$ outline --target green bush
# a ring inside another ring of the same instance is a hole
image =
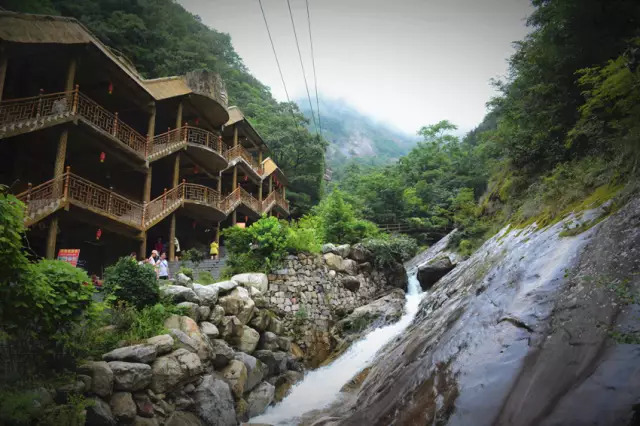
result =
[[[216,282],[212,275],[209,271],[200,271],[198,275],[197,283],[204,285],[212,284]]]
[[[323,244],[322,231],[320,220],[317,216],[305,215],[297,221],[292,222],[288,228],[286,241],[285,243],[287,251],[291,253],[297,253],[301,252],[316,253],[320,253]]]
[[[196,266],[205,259],[205,254],[201,251],[195,248],[192,248],[181,253],[181,260],[184,261],[190,261]]]
[[[62,425],[69,426],[83,426],[85,423],[85,410],[92,403],[81,395],[71,394],[65,404],[54,404],[46,408],[40,404],[40,394],[32,390],[10,389],[0,390],[0,424],[5,425],[14,425],[19,426],[23,425],[54,426]]]
[[[366,238],[373,238],[380,234],[378,227],[373,223],[363,219],[357,218],[354,208],[349,202],[345,201],[345,194],[339,190],[335,190],[316,207],[315,212],[321,222],[321,228],[324,241],[335,243],[347,243],[352,244],[360,241]]]
[[[107,293],[113,295],[118,302],[124,302],[140,309],[144,307],[158,303],[160,297],[156,274],[152,266],[147,264],[140,265],[134,260],[129,257],[123,257],[115,264],[106,268],[104,276],[104,288]]]
[[[401,263],[408,260],[416,254],[418,249],[417,243],[414,239],[404,235],[386,235],[376,238],[365,239],[362,243],[363,247],[370,251],[373,256],[375,265],[382,268],[391,266],[396,263]]]

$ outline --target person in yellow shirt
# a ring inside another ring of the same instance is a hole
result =
[[[219,247],[218,243],[214,240],[213,240],[210,245],[210,251],[211,259],[212,261],[215,257],[215,260],[218,260],[219,248]]]

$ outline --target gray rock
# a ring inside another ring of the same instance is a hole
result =
[[[166,420],[165,426],[202,426],[203,424],[199,418],[194,414],[189,412],[183,411],[176,411]]]
[[[275,387],[267,382],[263,382],[250,392],[246,399],[248,404],[248,413],[250,418],[262,414],[271,403],[273,401],[275,393]]]
[[[359,262],[365,262],[372,258],[372,253],[361,244],[359,243],[351,247],[351,250],[349,254],[350,258]]]
[[[174,340],[174,345],[180,348],[183,348],[191,352],[196,353],[198,352],[198,344],[195,340],[191,339],[188,335],[180,330],[176,329],[171,329],[170,333]]]
[[[148,395],[144,392],[138,392],[133,395],[133,399],[136,405],[138,415],[145,417],[154,417],[154,411],[152,403]]]
[[[343,259],[341,266],[341,271],[342,271],[350,275],[356,275],[358,271],[358,265],[356,261],[351,259]]]
[[[133,422],[133,426],[159,426],[159,424],[156,418],[148,418],[137,416]]]
[[[212,287],[214,287],[218,290],[218,294],[224,294],[229,292],[234,289],[238,286],[238,282],[231,280],[227,281],[224,281],[209,285]]]
[[[276,334],[268,331],[261,334],[259,344],[260,349],[268,350],[273,351],[278,351],[279,347]]]
[[[346,276],[341,279],[341,283],[343,287],[353,292],[356,292],[360,287],[360,282],[358,278],[354,276]]]
[[[198,321],[202,321],[208,319],[210,315],[211,311],[211,309],[209,306],[201,305],[198,308]]]
[[[87,407],[86,418],[86,426],[116,426],[116,421],[112,413],[109,405],[103,400],[99,398],[90,398],[91,404]]]
[[[235,337],[231,339],[232,346],[238,350],[247,353],[251,354],[257,347],[258,343],[260,339],[260,334],[255,330],[245,325],[243,328],[243,332],[241,336]]]
[[[222,371],[223,378],[229,385],[236,399],[242,398],[247,380],[247,370],[245,364],[240,360],[233,359],[229,363]]]
[[[113,390],[114,376],[112,371],[107,362],[103,361],[90,361],[92,362],[87,362],[79,366],[78,371],[91,377],[91,392],[102,397],[107,397],[111,394]]]
[[[340,256],[330,252],[323,255],[323,258],[329,269],[337,271],[343,271],[342,263],[343,259]]]
[[[248,324],[252,317],[255,306],[255,302],[250,298],[249,293],[245,288],[237,287],[227,295],[220,298],[219,301],[219,305],[223,307],[227,315],[236,316],[242,323],[244,325]]]
[[[455,267],[451,262],[448,256],[440,256],[418,267],[417,277],[421,287],[424,291],[430,289],[434,284]]]
[[[163,334],[165,335],[160,335],[152,337],[147,339],[147,343],[156,347],[157,354],[162,355],[170,352],[173,350],[174,340],[171,335],[167,334]]]
[[[131,393],[127,392],[115,392],[110,399],[110,407],[113,415],[119,424],[123,423],[127,424],[133,421],[136,417],[137,409],[133,399]]]
[[[245,386],[245,392],[249,391],[255,387],[259,383],[260,383],[268,372],[268,367],[258,359],[248,354],[242,352],[238,352],[234,354],[234,358],[243,362],[247,370],[247,380]]]
[[[351,250],[351,246],[348,244],[342,244],[344,245],[340,245],[336,246],[333,252],[344,258],[345,258],[350,255]]]
[[[271,317],[270,324],[269,323],[268,331],[269,331],[276,334],[276,335],[280,335],[284,334],[285,330],[283,322],[280,319]]]
[[[211,360],[214,367],[218,369],[222,368],[225,366],[234,358],[235,352],[224,340],[219,339],[215,339],[211,341],[212,351],[212,355]]]
[[[209,321],[214,324],[214,325],[219,326],[221,322],[225,315],[224,307],[223,309],[220,305],[215,305],[211,310],[210,316],[209,317]]]
[[[177,303],[177,307],[181,308],[185,314],[185,315],[189,317],[195,321],[199,321],[199,309],[198,311],[199,306],[197,303],[189,302],[184,301],[186,302]]]
[[[167,297],[171,298],[172,301],[176,303],[186,301],[188,302],[199,303],[200,299],[192,289],[186,287],[173,285],[169,285],[167,286],[161,286],[160,291],[161,295]]]
[[[337,247],[333,244],[329,243],[322,245],[322,252],[323,254],[330,253],[334,253],[336,248]]]
[[[175,283],[178,285],[186,287],[191,287],[192,283],[192,281],[189,277],[182,273],[178,273],[176,276]]]
[[[235,337],[241,337],[244,330],[242,322],[238,318],[234,316],[225,316],[222,320],[219,325],[219,329],[221,337],[228,340]]]
[[[202,333],[211,339],[213,339],[217,338],[220,334],[220,333],[217,327],[213,324],[205,321],[200,323],[200,329]]]
[[[180,348],[165,356],[158,358],[153,364],[152,368],[153,376],[150,383],[151,390],[156,393],[163,393],[195,379],[204,369],[199,357],[195,354],[185,349]]]
[[[112,361],[108,363],[110,368],[113,372],[114,384],[114,390],[133,391],[144,389],[151,383],[152,375],[152,370],[149,365],[140,363],[134,363],[119,361]]]
[[[115,349],[103,355],[102,359],[106,361],[127,361],[143,363],[149,363],[156,359],[157,355],[157,349],[155,345],[140,344],[131,346],[127,346]]]
[[[253,328],[259,331],[259,332],[263,332],[267,330],[271,321],[271,317],[269,311],[265,309],[259,309],[261,310],[255,309],[253,317],[249,324]]]
[[[201,360],[206,360],[210,355],[210,343],[208,338],[202,334],[196,322],[191,317],[173,315],[165,321],[165,327],[173,331],[172,335],[183,343],[188,350],[190,345],[195,344],[197,353]],[[172,329],[177,329],[181,331],[189,337],[192,341],[186,341],[182,335],[172,330]]]
[[[287,362],[288,358],[286,353],[280,352],[275,352],[267,350],[258,350],[254,352],[253,356],[259,360],[268,367],[268,372],[267,377],[276,376],[283,373],[287,370]]]
[[[226,382],[211,375],[205,375],[196,389],[194,393],[195,411],[206,426],[237,426],[237,421],[233,397],[229,386]]]
[[[218,299],[219,287],[212,285],[207,285],[193,284],[193,290],[200,299],[202,305],[211,306],[215,304]]]
[[[244,274],[240,274],[232,276],[232,281],[236,281],[240,285],[247,287],[254,287],[262,293],[268,292],[268,279],[265,273],[245,273]]]
[[[287,337],[283,337],[279,336],[276,341],[279,349],[285,352],[289,352],[291,348],[291,339]]]

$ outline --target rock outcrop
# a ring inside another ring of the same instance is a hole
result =
[[[418,267],[417,272],[417,278],[423,291],[431,288],[435,283],[452,270],[456,266],[451,261],[447,255],[441,255]]]

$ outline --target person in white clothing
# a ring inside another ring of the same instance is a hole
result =
[[[157,277],[158,275],[158,270],[156,266],[156,263],[159,261],[158,256],[158,251],[154,250],[152,250],[151,255],[147,260],[147,263],[153,266],[156,272]]]
[[[169,278],[168,266],[168,262],[166,258],[166,254],[167,253],[163,252],[160,257],[158,261],[156,263],[156,267],[158,278],[164,280],[168,280]]]

